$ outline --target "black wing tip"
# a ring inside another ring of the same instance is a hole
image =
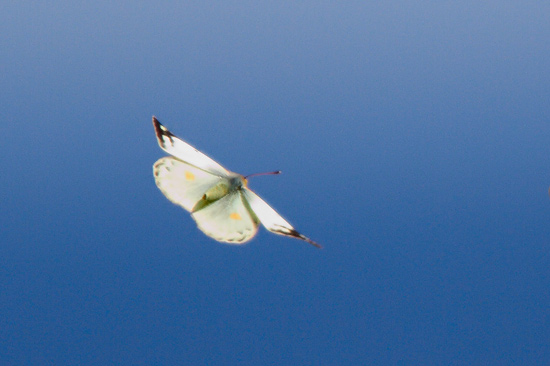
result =
[[[154,127],[156,136],[160,146],[164,149],[165,143],[165,138],[166,138],[171,141],[172,137],[174,136],[166,127],[161,124],[155,116],[152,117],[152,122]]]
[[[154,127],[157,134],[158,136],[159,134],[162,135],[169,131],[161,124],[155,116],[152,117],[152,122]]]
[[[300,238],[303,240],[314,246],[319,249],[323,249],[323,247],[321,245],[306,237],[302,237],[304,238]]]
[[[314,246],[319,249],[323,249],[323,246],[315,242],[311,241],[308,242]]]
[[[300,233],[294,229],[291,230],[285,233],[281,231],[279,231],[279,233],[293,237],[304,241],[314,246],[319,249],[323,248],[320,244],[312,240]]]
[[[160,129],[162,125],[154,115],[152,118],[152,122],[154,126],[155,130]]]
[[[152,117],[152,122],[154,127],[157,138],[161,139],[159,138],[161,137],[163,133],[162,128],[162,124],[157,120],[155,116]]]

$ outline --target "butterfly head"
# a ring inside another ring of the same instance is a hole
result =
[[[230,191],[237,190],[238,190],[244,187],[247,187],[247,179],[243,176],[239,174],[234,174],[236,175],[229,178]]]

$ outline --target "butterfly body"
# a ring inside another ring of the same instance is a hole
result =
[[[190,212],[199,229],[209,236],[217,241],[236,244],[244,243],[251,239],[256,233],[260,223],[264,225],[266,229],[274,233],[301,239],[315,246],[320,247],[317,243],[299,233],[271,207],[257,195],[247,187],[247,180],[244,176],[227,170],[210,158],[174,135],[161,124],[154,116],[153,123],[160,147],[173,156],[160,158],[153,166],[153,170],[157,186],[169,200]]]
[[[242,189],[245,185],[245,181],[244,177],[235,173],[231,173],[235,176],[226,178],[221,178],[219,182],[215,185],[206,191],[201,199],[196,203],[191,212],[195,212],[205,207],[230,194],[233,194],[238,191]]]

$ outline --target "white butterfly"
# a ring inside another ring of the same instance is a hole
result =
[[[244,176],[227,170],[210,158],[174,135],[153,116],[153,124],[160,147],[172,156],[159,159],[153,166],[154,175],[157,186],[169,200],[189,211],[200,229],[208,236],[218,241],[235,244],[241,244],[247,242],[256,234],[260,222],[271,232],[300,239],[320,248],[319,244],[296,231],[293,227],[262,199],[247,187],[247,181]],[[272,172],[276,174],[281,172]]]

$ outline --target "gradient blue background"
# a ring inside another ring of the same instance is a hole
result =
[[[5,365],[163,365],[189,364],[296,365],[394,365],[547,365],[550,359],[550,72],[550,6],[542,1],[306,2],[151,2],[13,2],[0,5],[0,162],[0,364]],[[261,230],[254,240],[241,248],[219,244],[201,234],[187,213],[170,203],[153,184],[152,164],[165,154],[158,148],[151,122],[152,114],[174,132],[229,168],[243,174],[281,168],[283,176],[255,178],[250,185],[307,236],[325,245],[323,250]]]

